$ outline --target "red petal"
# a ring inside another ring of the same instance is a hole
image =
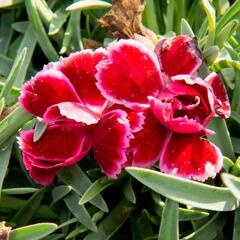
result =
[[[101,60],[106,58],[107,52],[103,49],[99,49],[94,52],[88,49],[83,51],[72,54],[68,57],[63,59],[59,64],[58,69],[64,73],[70,80],[74,86],[80,98],[86,106],[93,110],[98,112],[102,111],[106,103],[106,99],[102,96],[100,92],[96,86],[96,80],[95,76],[96,72],[96,66]]]
[[[217,147],[207,140],[196,135],[184,134],[178,134],[170,133],[164,145],[165,145],[160,159],[160,167],[161,171],[185,178],[191,178],[200,181],[204,181],[211,176],[213,179],[222,167],[223,162],[223,158],[221,152]]]
[[[44,169],[32,166],[31,164],[33,160],[32,161],[31,157],[26,154],[23,153],[23,161],[25,165],[26,166],[30,166],[26,169],[29,170],[31,178],[37,183],[43,185],[48,185],[52,183],[54,179],[56,174],[58,173],[59,169],[60,168]]]
[[[80,103],[64,102],[65,103],[60,103],[52,106],[48,108],[43,117],[43,121],[46,122],[50,122],[58,120],[62,120],[64,121],[69,120],[73,120],[76,122],[84,123],[88,125],[94,124],[97,123],[100,117],[97,113],[93,112],[81,104]]]
[[[34,130],[30,130],[22,131],[20,135],[19,142],[20,149],[26,154],[34,158],[38,162],[42,161],[44,166],[44,160],[46,163],[46,167],[50,167],[63,166],[68,165],[80,160],[87,153],[90,148],[90,144],[89,137],[83,128],[78,125],[70,124],[63,124],[59,125],[55,124],[49,126],[43,135],[40,140],[34,143],[33,140]]]
[[[80,100],[74,88],[65,75],[58,71],[54,70],[43,70],[36,75],[33,79],[25,84],[22,89],[22,93],[19,100],[24,109],[28,112],[34,115],[42,117],[45,112],[47,108],[55,104],[66,101],[75,102],[79,102]]]
[[[160,68],[156,55],[144,45],[133,40],[121,40],[118,42],[113,44],[108,48],[109,52],[108,58],[100,62],[97,67],[98,71],[96,77],[98,81],[97,85],[104,96],[113,102],[125,105],[127,107],[135,109],[147,108],[149,106],[147,96],[157,96],[163,86],[163,82],[161,77]]]
[[[121,172],[122,166],[127,160],[125,152],[129,145],[129,140],[131,132],[129,122],[127,118],[127,114],[121,110],[114,110],[105,114],[104,114],[96,127],[93,132],[93,147],[94,155],[100,166],[103,172],[108,176],[112,178],[116,178],[119,173]]]
[[[161,39],[157,45],[155,50],[159,60],[161,64],[162,71],[169,77],[180,74],[192,74],[198,69],[201,64],[200,52],[199,51],[196,44],[196,40],[194,38],[187,36],[179,36],[168,39]]]
[[[128,153],[128,161],[126,166],[130,166],[147,167],[155,163],[159,159],[163,144],[166,138],[167,130],[164,126],[160,124],[152,113],[150,112],[145,114],[145,121],[142,130],[134,134],[134,138],[130,140],[130,145]]]
[[[231,112],[231,108],[228,97],[227,92],[224,85],[219,76],[219,75],[213,72],[204,80],[207,81],[212,88],[215,96],[216,97],[215,108],[216,114],[223,118],[227,118],[230,116]]]
[[[209,122],[212,118],[214,114],[214,97],[211,90],[208,85],[203,80],[199,78],[195,78],[190,75],[180,75],[172,77],[173,81],[169,84],[167,86],[165,90],[161,92],[158,98],[149,97],[150,105],[157,119],[165,126],[175,132],[184,133],[194,133],[204,129]]]

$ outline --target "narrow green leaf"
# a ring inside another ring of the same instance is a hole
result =
[[[134,210],[134,205],[125,199],[124,199],[120,201],[120,202],[101,222],[98,226],[97,231],[96,233],[90,233],[82,240],[106,240],[110,239],[113,235],[124,223],[128,218],[130,215]]]
[[[6,99],[2,98],[0,100],[0,115],[1,115],[5,107],[5,100]]]
[[[0,54],[6,55],[6,54],[8,50],[9,44],[10,44],[13,32],[12,28],[11,27],[12,22],[13,24],[14,18],[14,11],[6,11],[6,10],[2,13],[1,17],[1,21],[0,36]]]
[[[60,240],[64,239],[65,235],[60,233],[61,234],[52,234],[43,238],[40,239],[42,240]]]
[[[39,207],[43,198],[44,194],[44,192],[42,191],[38,191],[32,196],[20,210],[16,212],[16,213],[11,220],[13,222],[17,225],[15,226],[22,226],[27,225],[34,215]]]
[[[174,5],[175,1],[173,0],[169,0],[167,6],[167,10],[165,23],[166,29],[166,33],[173,30],[174,20]]]
[[[42,137],[48,126],[48,124],[41,121],[38,121],[36,124],[34,131],[33,142],[35,142],[39,141],[41,137]]]
[[[18,75],[21,74],[21,73],[23,66],[24,61],[26,56],[27,50],[25,47],[19,55],[14,62],[14,64],[9,75],[3,88],[0,94],[0,98],[4,97],[5,98],[6,98],[11,90],[12,87]]]
[[[156,192],[168,198],[179,202],[180,203],[204,209],[219,211],[228,211],[236,209],[240,205],[233,196],[228,188],[217,187],[197,182],[166,174],[160,172],[142,168],[132,167],[126,168],[127,172],[139,181]]]
[[[234,118],[235,122],[237,119],[237,121],[240,125],[240,105],[239,101],[240,91],[240,67],[239,65],[239,70],[238,68],[235,72],[235,84],[234,88],[233,93],[231,104],[232,109],[231,118]],[[233,111],[236,111],[236,113],[234,112]]]
[[[237,177],[227,173],[222,173],[221,176],[224,183],[230,190],[235,197],[240,201],[240,177]]]
[[[6,175],[7,170],[8,168],[9,162],[11,155],[13,142],[14,138],[11,138],[5,145],[5,146],[0,149],[0,191],[2,188],[3,182]]]
[[[52,223],[40,223],[32,225],[31,225],[20,228],[15,229],[10,232],[10,239],[13,240],[39,240],[53,232],[57,227],[57,225]]]
[[[216,35],[216,44],[221,47],[222,45],[223,47],[224,42],[227,41],[228,41],[238,28],[239,26],[239,21],[236,19],[234,19],[232,20],[226,24],[227,25],[223,27]]]
[[[231,136],[232,145],[233,143],[234,152],[236,153],[240,153],[240,138],[232,137]]]
[[[28,15],[30,21],[33,26],[38,42],[49,61],[56,61],[60,58],[59,57],[56,51],[48,37],[40,18],[36,6],[35,0],[28,0],[30,1],[25,1],[25,3]]]
[[[207,16],[208,20],[208,34],[207,41],[205,46],[205,50],[214,44],[215,36],[215,18],[216,18],[215,14],[215,10],[211,5],[208,0],[201,0],[201,2],[203,6],[203,8]]]
[[[79,204],[82,205],[90,201],[91,200],[109,186],[115,183],[113,182],[115,181],[111,181],[107,179],[107,177],[103,176],[105,177],[100,178],[93,183],[84,193],[80,200]]]
[[[25,33],[27,30],[29,26],[29,21],[19,21],[21,22],[16,22],[11,25],[13,30],[14,30],[20,33]]]
[[[216,237],[218,233],[223,227],[226,221],[226,214],[224,213],[216,213],[210,220],[196,231],[186,237],[182,238],[182,240],[199,240],[214,239],[214,237]]]
[[[71,19],[69,19],[67,24],[66,31],[65,31],[62,43],[62,46],[59,53],[61,54],[65,54],[69,48],[70,43],[71,41],[73,29],[72,28],[72,23]]]
[[[123,193],[126,199],[131,202],[135,204],[136,202],[136,198],[132,185],[131,177],[128,181],[126,181],[123,187]]]
[[[227,11],[221,18],[218,23],[216,27],[216,32],[219,32],[236,14],[239,13],[240,7],[240,1],[236,1]]]
[[[240,232],[240,208],[237,208],[234,213],[234,225],[233,236],[232,240],[239,240]]]
[[[58,175],[61,180],[66,184],[72,187],[72,188],[75,192],[81,196],[82,196],[87,189],[92,185],[92,183],[85,173],[81,169],[81,168],[76,165],[71,165],[73,166],[66,167],[61,169],[60,173]],[[90,201],[91,205],[92,204],[103,211],[105,212],[109,211],[106,203],[100,194]]]
[[[64,201],[69,209],[72,213],[79,221],[79,222],[92,231],[96,232],[97,230],[97,228],[95,224],[92,220],[91,217],[88,212],[84,206],[78,204],[79,200],[79,198],[77,194],[73,192],[64,198]]]
[[[179,238],[178,216],[178,203],[169,199],[166,199],[165,204],[162,215],[161,222],[158,239],[161,240],[178,240]]]
[[[224,119],[219,119],[215,118],[208,124],[208,128],[209,128],[218,134],[214,135],[215,136],[208,136],[208,139],[215,144],[221,149],[223,155],[229,158],[234,160],[235,158],[233,147],[231,141],[230,135],[225,121]]]
[[[7,189],[2,189],[1,193],[5,195],[14,195],[25,194],[34,193],[40,190],[36,188],[5,188]]]
[[[11,68],[13,64],[13,60],[10,58],[3,55],[0,55],[0,64],[1,66],[0,71],[0,75],[5,76],[3,77],[7,77],[9,74],[11,70]],[[1,88],[2,89],[4,85],[2,85]]]
[[[19,198],[14,197],[5,195],[3,194],[0,201],[0,212],[8,212],[12,214],[17,213],[15,212],[22,208],[26,205],[27,200],[23,200]],[[47,220],[51,219],[55,219],[58,217],[48,206],[44,205],[40,205],[40,206],[37,210],[34,215],[34,217]]]
[[[189,24],[186,19],[182,18],[181,21],[181,35],[185,35],[194,37],[194,35],[193,30],[192,30],[190,25]]]
[[[24,2],[24,0],[1,0],[0,3],[0,8],[5,8],[14,7],[16,5],[20,4]]]
[[[32,118],[32,116],[24,111],[21,106],[20,108],[20,106],[0,122],[0,145],[1,145],[11,136],[17,132],[19,128]]]
[[[240,62],[238,61],[233,60],[229,59],[222,59],[217,61],[216,61],[211,68],[212,68],[213,71],[219,71],[223,69],[221,68],[235,68],[236,70],[240,70]]]
[[[83,0],[76,2],[72,4],[65,9],[68,11],[76,11],[80,10],[97,9],[106,9],[111,8],[112,5],[109,3],[104,1],[96,0]]]
[[[67,2],[63,4],[62,4],[56,11],[53,16],[53,18],[52,18],[49,26],[49,30],[48,35],[53,35],[59,32],[60,29],[66,21],[69,15],[69,13],[65,11],[65,9],[68,4],[68,2]]]
[[[209,213],[203,211],[190,209],[182,208],[179,207],[178,209],[179,217],[179,221],[190,221],[197,220],[205,218],[209,216]],[[163,210],[165,204],[161,199],[160,195],[156,194],[157,193],[152,192],[152,196],[155,204],[154,207],[155,210],[159,217],[160,216],[161,218]]]
[[[232,160],[226,157],[223,157],[223,167],[226,172],[230,172],[228,171],[233,167],[234,163]]]
[[[219,47],[215,45],[213,46],[212,46],[204,50],[202,56],[203,54],[203,59],[205,60],[207,64],[212,65],[215,61],[218,56],[219,56],[220,52]]]
[[[53,200],[51,204],[52,205],[67,195],[72,189],[70,186],[62,185],[55,187],[52,191],[52,198]]]

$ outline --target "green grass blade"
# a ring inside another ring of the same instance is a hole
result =
[[[227,11],[221,18],[217,24],[216,28],[216,32],[218,32],[237,14],[238,12],[239,14],[240,8],[240,1],[236,1]]]
[[[240,178],[227,173],[222,173],[222,175],[221,176],[224,183],[230,190],[235,197],[239,200],[240,200]]]
[[[16,226],[20,227],[28,224],[31,219],[32,219],[40,205],[44,195],[44,191],[41,190],[41,191],[36,192],[26,203],[20,210],[16,212],[16,213],[11,220],[13,222],[17,225]]]
[[[88,212],[84,206],[78,204],[79,200],[79,196],[75,193],[73,192],[64,198],[64,201],[69,209],[72,213],[79,221],[82,224],[87,228],[94,232],[97,231],[97,228],[95,224],[92,220],[91,217]]]
[[[131,202],[135,204],[136,202],[136,198],[133,188],[131,178],[129,180],[125,182],[122,191],[123,189],[123,193],[126,199]]]
[[[228,211],[236,209],[239,205],[238,201],[234,198],[228,188],[217,187],[197,182],[166,174],[160,172],[142,168],[132,167],[126,168],[127,172],[139,181],[156,192],[168,198],[183,204],[186,204],[195,207],[212,210],[219,211]]]
[[[178,240],[179,238],[178,218],[178,203],[169,199],[166,199],[165,204],[162,215],[160,228],[159,233],[158,240]]]
[[[4,179],[6,175],[10,159],[12,149],[13,141],[14,138],[13,138],[9,140],[4,147],[0,149],[0,191],[2,188]],[[1,194],[2,191],[0,193]],[[0,196],[1,198],[1,195]]]
[[[58,175],[61,180],[66,184],[70,186],[78,195],[82,196],[87,189],[93,184],[81,168],[76,165],[73,165],[62,169]],[[108,209],[108,208],[106,203],[100,194],[93,199],[89,202],[101,210],[107,213]]]
[[[56,186],[52,191],[52,201],[51,205],[52,205],[64,197],[70,192],[71,192],[72,188],[69,186],[63,185],[59,185],[61,186]]]
[[[39,141],[41,137],[42,137],[48,126],[49,125],[45,123],[40,121],[40,122],[38,121],[35,126],[33,140],[33,142],[35,142]]]
[[[6,189],[2,189],[1,193],[5,195],[14,195],[34,193],[40,190],[36,188],[4,188]]]
[[[181,35],[185,35],[194,37],[194,34],[192,29],[191,28],[191,27],[187,21],[187,19],[186,21],[183,17],[181,20]]]
[[[57,225],[52,223],[40,223],[32,225],[31,225],[20,228],[15,229],[10,232],[10,239],[13,240],[39,240],[53,232],[57,227]]]
[[[59,59],[59,55],[58,55],[49,38],[45,30],[42,22],[39,16],[36,5],[35,0],[28,0],[30,1],[25,1],[25,3],[28,15],[30,21],[33,26],[38,42],[42,49],[42,50],[50,62],[51,61],[56,61]]]
[[[26,56],[27,50],[28,49],[24,48],[14,62],[14,64],[11,70],[4,86],[0,94],[0,98],[7,98],[8,95],[11,90],[12,87],[18,76],[18,75],[22,74],[22,70],[24,66],[24,61]]]
[[[25,1],[23,0],[1,0],[0,3],[0,9],[3,8],[8,8],[12,7],[17,6]]]
[[[0,54],[6,55],[6,54],[8,50],[9,44],[10,44],[13,32],[11,26],[14,20],[14,11],[6,11],[2,13],[1,18],[0,38]]]
[[[96,0],[83,0],[76,2],[70,5],[65,9],[68,11],[77,11],[81,10],[96,9],[107,9],[111,8],[112,5],[109,3],[104,1]]]

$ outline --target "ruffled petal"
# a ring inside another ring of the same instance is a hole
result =
[[[95,158],[100,166],[103,172],[108,176],[112,178],[116,178],[118,173],[120,173],[122,169],[122,165],[127,161],[126,153],[126,149],[127,149],[129,145],[129,141],[131,134],[129,122],[127,118],[127,114],[121,110],[114,110],[105,114],[104,114],[94,130],[93,131],[93,150]]]
[[[194,38],[187,36],[177,36],[172,38],[166,39],[168,38],[161,39],[157,45],[155,51],[161,64],[161,68],[164,73],[169,77],[181,74],[191,74],[195,72],[200,66],[202,62],[200,56],[200,52],[197,47],[196,41]]]
[[[215,111],[218,116],[222,118],[227,118],[230,116],[231,112],[231,107],[229,101],[227,92],[225,87],[219,76],[219,75],[214,72],[210,74],[205,80],[211,86],[213,91],[216,98],[215,105]]]
[[[143,128],[140,132],[134,133],[134,137],[130,141],[130,146],[128,150],[128,162],[124,166],[130,166],[147,167],[155,163],[159,159],[162,148],[164,142],[168,131],[155,117],[150,111],[145,114],[145,119]]]
[[[223,162],[223,157],[220,150],[216,146],[206,139],[200,137],[196,135],[188,134],[180,134],[170,133],[164,145],[163,151],[160,160],[160,170],[167,173],[189,179],[194,179],[200,181],[204,181],[210,177],[214,178],[219,171],[221,170]]]
[[[33,143],[34,130],[26,130],[21,132],[18,141],[20,148],[24,153],[30,156],[38,161],[46,162],[46,167],[49,168],[50,167],[63,166],[67,163],[71,164],[82,159],[84,153],[85,155],[90,148],[91,144],[90,137],[83,127],[78,125],[70,124],[62,124],[60,125],[56,124],[49,126],[42,136],[39,141]]]
[[[100,118],[100,115],[92,111],[81,104],[80,103],[64,102],[52,106],[48,108],[43,117],[43,121],[45,122],[62,121],[72,120],[76,122],[83,123],[87,125],[89,125],[94,124],[98,122]]]
[[[200,131],[204,129],[214,115],[214,96],[209,85],[205,83],[202,79],[194,77],[190,75],[179,75],[172,77],[172,82],[167,85],[166,89],[159,94],[158,98],[150,97],[149,98],[150,105],[157,119],[165,126],[175,132],[182,133],[195,133]]]
[[[125,105],[127,107],[134,109],[140,109],[149,107],[148,103],[147,96],[157,96],[162,88],[163,87],[163,83],[161,75],[160,68],[156,55],[144,45],[134,40],[120,40],[119,42],[111,44],[108,49],[109,53],[107,59],[100,62],[97,67],[98,70],[96,76],[98,82],[97,85],[104,96],[113,102]]]
[[[62,73],[58,71],[54,70],[43,70],[37,74],[34,78],[25,84],[22,89],[22,93],[20,97],[19,96],[19,101],[25,110],[30,113],[34,115],[42,117],[48,107],[58,103],[67,101],[74,102],[81,102],[73,86],[66,76]]]
[[[36,183],[47,186],[47,185],[51,184],[54,180],[54,179],[60,168],[57,168],[45,169],[32,166],[31,163],[34,162],[34,159],[30,158],[32,157],[24,153],[23,154],[23,158],[24,166],[25,164],[27,171],[28,169],[31,177]]]
[[[85,105],[92,110],[98,112],[102,111],[107,101],[102,95],[96,86],[96,80],[95,76],[96,72],[96,65],[102,60],[106,58],[107,52],[103,49],[100,48],[94,52],[91,50],[85,50],[72,54],[68,57],[63,59],[58,65],[58,69],[62,72],[69,78],[76,90],[80,98]]]

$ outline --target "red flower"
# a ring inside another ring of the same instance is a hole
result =
[[[213,84],[196,77],[196,71],[201,63],[200,54],[196,46],[195,40],[190,37],[183,36],[179,36],[174,38],[161,40],[156,48],[156,54],[145,46],[132,40],[121,40],[117,43],[113,43],[108,49],[108,53],[107,58],[101,61],[97,66],[97,86],[105,97],[114,103],[121,104],[135,111],[144,111],[145,121],[142,129],[134,134],[134,138],[130,139],[130,146],[128,149],[128,161],[125,165],[130,165],[146,167],[152,164],[160,158],[160,169],[166,172],[187,178],[191,178],[203,181],[209,177],[213,177],[220,169],[222,165],[222,155],[218,148],[200,136],[210,133],[206,126],[216,113],[218,114],[225,110],[228,103],[225,90],[222,83],[220,92],[212,89]],[[196,146],[202,146],[201,154],[193,154],[195,150]],[[151,114],[151,110],[154,113],[155,117]],[[156,121],[155,116],[159,121]]]
[[[19,139],[19,145],[23,152],[23,160],[25,165],[33,179],[37,182],[44,185],[50,184],[53,180],[60,168],[74,163],[80,160],[87,154],[91,147],[93,147],[95,157],[103,171],[110,177],[115,178],[117,174],[121,172],[121,167],[127,160],[125,152],[128,147],[129,140],[131,132],[127,115],[123,110],[116,109],[103,114],[103,111],[106,107],[107,101],[96,87],[95,82],[96,64],[102,59],[106,58],[106,52],[101,49],[94,52],[87,50],[74,54],[58,63],[48,65],[30,81],[24,85],[19,101],[26,111],[43,118],[43,122],[50,123],[43,136],[38,142],[33,141],[34,130],[30,130],[22,131]]]

